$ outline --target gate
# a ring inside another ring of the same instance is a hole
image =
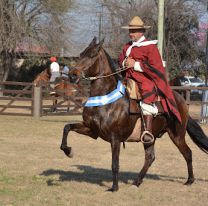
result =
[[[89,93],[88,84],[84,82],[84,90],[77,91],[76,95],[70,96],[64,96],[65,91],[58,92],[58,97],[49,95],[54,91],[49,83],[46,87],[41,86],[39,87],[34,86],[33,83],[19,82],[15,82],[7,81],[5,82],[0,82],[0,115],[30,116],[37,117],[49,115],[80,115],[82,112],[83,105]],[[54,104],[52,103],[58,101]]]
[[[34,88],[32,83],[20,82],[14,82],[8,81],[6,82],[0,82],[0,115],[14,115],[29,116],[33,116],[34,95]]]
[[[58,115],[78,115],[82,114],[83,106],[84,103],[86,99],[89,94],[89,86],[88,82],[82,82],[83,88],[82,90],[77,90],[77,91],[74,95],[70,96],[66,96],[65,94],[65,90],[60,91],[56,91],[56,94],[59,96],[53,95],[49,95],[55,90],[51,89],[54,88],[54,83],[51,83],[45,86],[41,90],[41,98],[40,96],[41,102],[41,107],[40,111],[42,117],[47,115],[51,116]]]

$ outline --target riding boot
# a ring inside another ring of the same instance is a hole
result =
[[[154,142],[154,137],[152,133],[152,128],[153,116],[151,115],[144,115],[143,117],[145,126],[144,130],[145,129],[141,137],[141,141],[145,144],[150,144]]]

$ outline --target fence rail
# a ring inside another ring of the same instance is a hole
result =
[[[12,82],[6,81],[8,82],[0,82],[0,94],[2,94],[0,97],[0,115],[14,115],[29,116],[38,117],[46,115],[78,115],[82,113],[83,102],[87,95],[88,91],[85,87],[85,91],[77,91],[76,95],[66,97],[64,95],[66,91],[62,90],[61,92],[57,92],[58,96],[50,96],[50,91],[54,91],[51,86],[53,83],[44,87],[37,87],[31,83],[21,82]],[[52,112],[55,108],[57,112]]]
[[[46,115],[78,115],[82,113],[82,107],[83,103],[86,99],[89,92],[87,84],[84,91],[78,91],[76,95],[68,97],[64,96],[64,91],[59,93],[59,97],[50,96],[49,94],[52,90],[50,86],[42,87],[35,87],[32,83],[22,82],[14,82],[8,81],[4,82],[0,81],[0,94],[4,94],[0,96],[0,115],[12,115],[31,116],[38,117]],[[197,103],[202,105],[203,109],[201,118],[205,118],[208,119],[208,87],[198,87],[172,86],[172,89],[178,91],[183,92],[185,98],[188,105]],[[191,100],[191,92],[194,90],[202,91],[203,93],[207,92],[207,99],[200,100],[196,101]],[[52,112],[56,108],[58,112]]]
[[[32,116],[33,114],[33,99],[34,101],[33,92],[34,88],[32,83],[22,82],[16,82],[8,81],[4,82],[0,81],[0,95],[1,93],[0,100],[0,115],[15,115],[28,116]],[[18,89],[19,85],[20,86],[22,87]],[[16,89],[11,89],[11,87],[15,88]]]

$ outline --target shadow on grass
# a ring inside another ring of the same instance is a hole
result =
[[[59,175],[59,182],[70,181],[85,182],[93,184],[97,184],[101,186],[107,186],[102,182],[112,182],[112,174],[111,170],[99,168],[95,168],[91,166],[81,165],[75,165],[71,167],[75,167],[80,170],[76,172],[72,171],[67,171],[51,169],[44,171],[40,175],[49,177],[50,176],[55,175]],[[182,184],[186,182],[187,179],[183,177],[170,176],[151,174],[147,174],[144,179],[158,180],[161,181],[177,182]],[[119,175],[119,182],[123,182],[124,183],[129,184],[130,180],[132,183],[137,177],[138,173],[134,172],[120,172]],[[48,186],[52,186],[59,185],[58,183],[57,185],[57,180],[53,180],[49,179],[47,182]],[[208,180],[206,179],[196,179],[196,181],[208,182]]]

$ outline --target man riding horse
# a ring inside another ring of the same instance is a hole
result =
[[[56,79],[56,78],[60,77],[60,66],[57,62],[57,58],[55,57],[51,57],[50,60],[51,61],[50,68],[51,77],[50,78],[50,82],[54,82]]]
[[[153,116],[156,116],[158,113],[158,109],[155,103],[160,95],[160,97],[163,108],[166,113],[172,112],[175,116],[178,121],[181,122],[181,118],[177,108],[175,100],[171,89],[168,83],[165,70],[163,66],[163,63],[157,47],[157,40],[150,41],[145,38],[144,33],[151,26],[146,26],[139,16],[135,16],[130,22],[128,26],[121,27],[124,29],[128,29],[131,41],[126,44],[123,48],[123,50],[119,57],[120,66],[128,68],[125,73],[125,77],[135,80],[139,88],[142,97],[142,101],[140,103],[141,108],[144,119],[144,128],[147,132],[143,139],[145,143],[146,142],[151,142],[154,137],[151,135],[152,131],[152,126]],[[148,136],[148,131],[150,133]]]

